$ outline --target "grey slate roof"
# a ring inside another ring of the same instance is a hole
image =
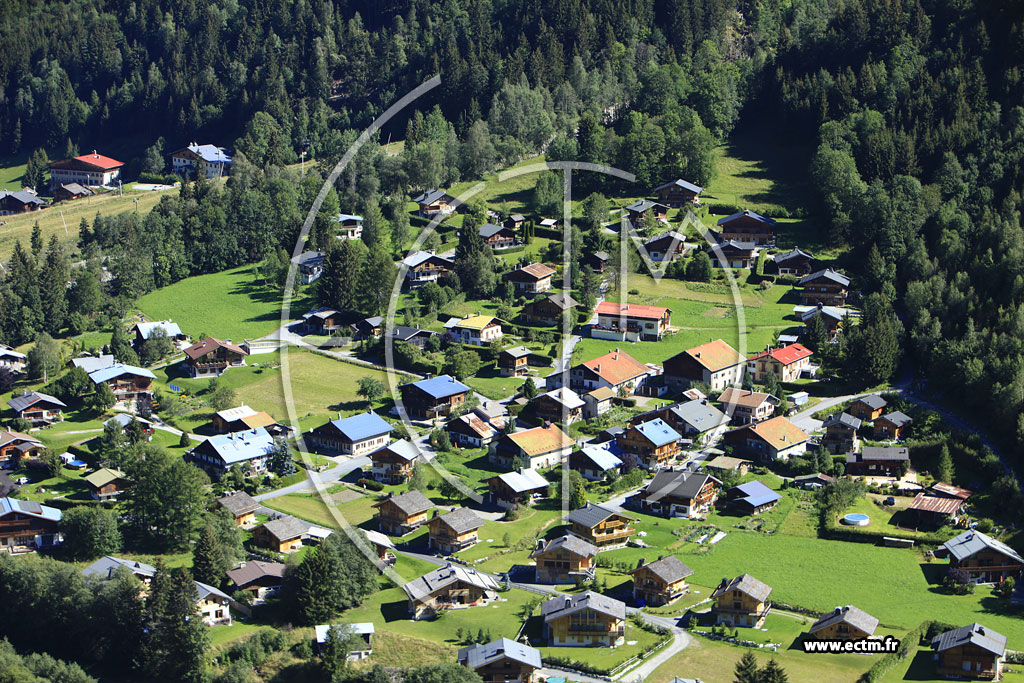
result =
[[[503,226],[490,223],[486,223],[482,225],[478,229],[480,237],[487,239],[507,228]]]
[[[861,428],[862,420],[844,412],[830,415],[824,420],[822,427],[827,428],[834,425],[841,425],[856,430]]]
[[[389,500],[403,512],[408,515],[418,514],[426,511],[434,506],[419,490],[413,490],[397,496],[392,496]]]
[[[640,569],[645,568],[659,578],[669,584],[686,578],[695,572],[674,555],[669,555],[652,562],[637,566],[633,572],[639,571]]]
[[[570,513],[565,519],[571,523],[578,523],[588,528],[591,528],[602,522],[609,517],[616,514],[621,514],[614,511],[596,504],[588,503],[583,507],[579,508]]]
[[[411,462],[417,459],[421,455],[417,446],[411,442],[405,439],[393,442],[386,446],[384,450],[391,452],[407,461]]]
[[[234,515],[239,516],[251,512],[255,512],[260,506],[256,500],[244,492],[235,492],[218,499],[218,503],[224,507]]]
[[[257,561],[250,560],[237,567],[226,572],[229,579],[238,587],[242,588],[267,576],[278,580],[283,578],[286,566],[282,563]]]
[[[1006,649],[1006,637],[977,623],[975,623],[942,633],[932,639],[932,648],[938,652],[943,652],[952,648],[970,644],[981,648],[998,656],[1003,656]]]
[[[502,353],[508,354],[514,358],[518,358],[528,356],[532,353],[530,349],[524,346],[515,347],[503,350]]]
[[[851,605],[837,607],[831,612],[823,616],[810,627],[809,632],[812,633],[837,623],[845,623],[855,627],[869,635],[873,634],[878,625],[878,620],[865,612]]]
[[[413,200],[415,203],[422,204],[430,204],[447,195],[447,193],[439,189],[430,189]]]
[[[684,422],[697,431],[702,433],[728,422],[725,413],[709,404],[695,400],[673,406],[668,409],[680,420]]]
[[[8,403],[15,412],[20,412],[34,405],[39,402],[48,402],[61,407],[67,407],[65,403],[50,395],[35,391],[31,391],[23,395],[12,398]]]
[[[459,583],[465,583],[489,591],[498,591],[498,584],[491,575],[450,563],[427,574],[405,584],[403,588],[408,597],[414,600],[420,600],[441,589]]]
[[[768,218],[750,210],[744,210],[722,218],[717,221],[717,225],[721,226],[722,225],[742,217],[748,217],[771,226],[775,225],[776,221],[774,219]]]
[[[91,576],[106,580],[112,578],[118,569],[124,568],[136,576],[145,577],[152,577],[156,572],[156,568],[145,563],[105,555],[81,571],[84,576]]]
[[[895,411],[882,416],[882,418],[897,426],[902,426],[910,423],[913,420],[908,416],[900,411]]]
[[[563,311],[579,305],[578,302],[569,295],[559,292],[548,296],[547,299]]]
[[[624,208],[628,211],[632,211],[641,213],[645,212],[651,208],[657,206],[668,209],[663,204],[646,199],[642,199]]]
[[[276,538],[283,541],[303,536],[309,531],[310,524],[291,516],[285,516],[278,519],[267,521],[262,526]]]
[[[674,186],[678,186],[697,194],[703,191],[704,188],[682,179],[677,179],[655,188],[655,192]]]
[[[860,453],[850,453],[847,457],[847,462],[874,461],[896,461],[896,462],[909,460],[909,450],[905,447],[891,447],[865,446]]]
[[[446,523],[457,534],[467,533],[483,526],[484,521],[479,517],[469,508],[462,507],[440,516],[440,519]]]
[[[590,591],[570,596],[558,596],[545,601],[541,606],[542,614],[546,623],[587,609],[619,619],[624,620],[626,615],[626,606],[624,602]]]
[[[987,549],[996,551],[1024,565],[1024,559],[1012,548],[1006,544],[974,530],[968,530],[945,542],[943,546],[952,556],[961,561],[979,552]]]
[[[848,287],[851,279],[829,268],[804,276],[799,282],[800,286],[823,277],[836,283],[844,287]]]
[[[696,497],[709,480],[717,480],[709,474],[698,472],[680,470],[676,471],[670,470],[661,470],[647,486],[645,490],[647,501],[654,502],[666,497],[671,496],[687,499]]]
[[[879,395],[875,394],[871,394],[863,397],[854,402],[859,402],[863,403],[873,410],[877,410],[886,407],[887,401]]]
[[[771,587],[746,573],[732,579],[723,578],[722,581],[712,594],[711,598],[716,598],[720,595],[735,590],[741,592],[760,602],[765,602],[772,591]]]
[[[541,668],[542,664],[541,654],[539,650],[530,646],[505,638],[485,644],[478,643],[462,648],[458,652],[458,662],[472,670],[476,670],[480,668],[504,659],[508,659],[535,668]]]
[[[597,555],[598,551],[597,547],[577,536],[571,534],[567,534],[558,538],[548,541],[541,547],[533,551],[530,556],[532,558],[561,549],[578,556],[587,557],[593,557]]]
[[[774,262],[779,263],[802,256],[811,260],[815,257],[799,248],[795,248],[787,252],[776,254],[770,257]]]

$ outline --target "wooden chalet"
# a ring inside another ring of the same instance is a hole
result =
[[[769,345],[765,350],[753,356],[748,359],[746,372],[749,379],[756,383],[764,383],[769,375],[773,375],[781,382],[794,382],[801,378],[802,373],[810,367],[810,358],[814,353],[799,343],[793,343],[774,349]]]
[[[470,388],[449,375],[441,375],[436,377],[405,384],[399,387],[405,412],[411,419],[435,419],[446,416],[455,408],[464,403]]]
[[[580,583],[587,580],[593,580],[596,576],[595,560],[599,548],[575,535],[567,534],[551,540],[538,539],[536,548],[530,556],[536,563],[535,582],[545,584],[553,584]]]
[[[39,456],[46,448],[42,442],[31,436],[22,433],[4,430],[0,430],[0,467],[12,469],[16,469],[16,464],[23,458],[30,458]]]
[[[912,420],[909,416],[899,411],[895,411],[875,419],[873,425],[874,439],[883,439],[899,441],[905,438],[907,431]]]
[[[36,391],[30,391],[24,394],[14,397],[7,402],[18,417],[30,423],[32,427],[41,427],[50,425],[63,420],[62,409],[67,407],[65,403],[55,397]]]
[[[672,310],[665,307],[603,301],[597,305],[595,312],[598,319],[597,323],[590,328],[590,337],[617,341],[660,341],[670,328]]]
[[[550,326],[561,324],[562,316],[568,311],[572,311],[579,304],[569,294],[555,293],[544,297],[534,299],[523,306],[520,315],[523,322]]]
[[[736,388],[730,385],[722,392],[717,400],[723,410],[727,415],[731,409],[733,423],[742,425],[762,422],[773,417],[776,408],[780,403],[779,399],[768,393]]]
[[[729,627],[741,627],[762,628],[766,617],[770,611],[771,605],[768,601],[772,588],[747,573],[731,579],[724,578],[712,593],[713,604],[711,611],[717,625],[723,625]]]
[[[503,337],[502,321],[493,316],[485,315],[473,315],[462,319],[452,319],[445,323],[446,334],[453,342],[478,346],[485,346]]]
[[[488,643],[478,643],[459,649],[457,656],[457,662],[478,675],[483,683],[533,683],[539,679],[537,675],[542,666],[542,659],[540,651],[528,645],[504,638]]]
[[[532,353],[526,346],[519,346],[514,348],[504,349],[500,352],[497,363],[498,363],[499,374],[503,377],[515,377],[526,376],[529,371],[529,359]]]
[[[372,506],[378,510],[375,515],[380,531],[391,536],[403,536],[411,532],[428,522],[428,513],[434,507],[429,499],[416,489],[399,495],[390,492],[387,497]]]
[[[826,432],[821,439],[821,446],[834,455],[854,452],[859,448],[860,442],[857,432],[863,421],[844,412],[828,415],[822,425]]]
[[[226,572],[228,578],[237,589],[249,593],[254,604],[261,604],[268,598],[276,596],[279,592],[283,581],[286,565],[282,563],[251,560],[247,560],[235,568],[231,569]]]
[[[367,542],[374,550],[378,560],[386,566],[393,566],[397,560],[395,553],[395,546],[389,537],[376,530],[364,529],[363,531]]]
[[[182,331],[177,323],[172,320],[169,319],[161,321],[152,321],[136,323],[131,330],[134,334],[134,338],[132,344],[136,350],[140,350],[144,344],[156,335],[162,333],[164,337],[170,340],[175,344],[186,341],[188,338]]]
[[[647,513],[671,517],[700,518],[710,512],[716,501],[721,487],[721,481],[709,474],[688,469],[667,469],[657,473],[653,480],[637,493],[627,498],[626,503],[628,507]]]
[[[847,453],[845,474],[852,476],[877,476],[898,478],[902,475],[910,460],[908,447],[885,447],[865,446],[860,453]]]
[[[369,457],[372,464],[371,472],[374,479],[380,482],[391,485],[402,484],[408,480],[421,456],[417,446],[408,440],[400,440],[391,443],[370,453]]]
[[[754,463],[750,460],[723,455],[719,455],[703,463],[703,468],[713,473],[723,474],[732,471],[736,472],[741,476],[745,476],[750,470]]]
[[[573,596],[559,595],[542,602],[541,609],[544,622],[543,633],[548,645],[554,647],[617,647],[625,642],[626,604],[590,590]]]
[[[685,241],[685,236],[675,231],[669,231],[654,236],[644,241],[644,246],[651,261],[662,263],[667,263],[685,257],[688,247]]]
[[[651,369],[622,350],[616,350],[594,359],[579,364],[570,368],[569,387],[579,395],[604,387],[618,394],[627,396],[633,393],[649,374]]]
[[[0,343],[0,366],[17,373],[23,372],[26,364],[27,358],[26,354],[21,353],[6,345]]]
[[[801,455],[806,452],[809,436],[784,417],[778,416],[762,422],[748,425],[727,432],[723,439],[726,445],[732,445],[744,454],[755,457],[763,462],[774,462],[780,460],[787,460],[791,457]]]
[[[514,247],[518,245],[518,241],[516,231],[513,227],[489,223],[485,223],[479,226],[478,231],[482,241],[494,251],[502,250]]]
[[[26,188],[12,193],[5,190],[0,190],[0,215],[14,215],[38,210],[42,208],[44,204],[43,200],[39,198],[34,190]]]
[[[496,445],[489,455],[489,459],[492,463],[510,469],[518,461],[530,469],[536,469],[556,466],[566,460],[574,445],[575,441],[556,424],[545,425],[509,434],[502,434],[497,440]]]
[[[414,288],[430,282],[436,281],[443,275],[454,271],[455,265],[453,261],[438,255],[430,251],[419,251],[410,254],[402,260],[402,265],[405,269],[405,281],[408,287]]]
[[[849,278],[829,268],[806,275],[798,282],[801,288],[800,295],[802,304],[808,306],[814,306],[818,304],[825,306],[836,306],[841,307],[845,305],[848,294],[850,283]]]
[[[769,256],[765,263],[765,273],[780,275],[805,275],[811,273],[815,259],[812,255],[797,247],[789,251],[777,253]]]
[[[617,440],[627,463],[653,471],[669,466],[682,451],[681,435],[673,429],[663,419],[658,418],[631,426]]]
[[[329,308],[322,307],[308,311],[302,316],[298,326],[302,333],[323,336],[330,336],[344,329],[350,316],[344,312]]]
[[[446,215],[454,212],[455,208],[453,205],[455,198],[442,190],[436,189],[429,189],[424,192],[412,200],[418,205],[418,214],[422,217],[430,219],[434,218],[439,215]]]
[[[270,520],[254,528],[252,533],[254,543],[259,546],[267,548],[279,553],[289,553],[298,551],[303,546],[303,537],[307,535],[310,527],[309,523],[290,516],[283,516],[276,519]]]
[[[690,591],[686,580],[694,571],[673,555],[659,556],[656,561],[648,562],[642,558],[638,561],[636,568],[629,572],[633,578],[633,597],[637,606],[661,606],[671,604]]]
[[[525,222],[526,218],[523,214],[511,214],[504,222],[505,225],[513,229],[517,230],[521,228]]]
[[[716,339],[682,352],[671,357],[664,362],[664,376],[670,387],[677,390],[687,390],[691,383],[702,383],[708,385],[712,391],[721,391],[732,385],[739,385],[742,381],[747,359],[723,340]]]
[[[699,203],[699,194],[705,189],[701,187],[682,179],[677,179],[653,189],[660,203],[666,206],[674,208],[680,208],[684,206]]]
[[[331,227],[337,231],[336,238],[350,240],[361,239],[363,231],[363,227],[364,217],[359,215],[339,213],[331,218]]]
[[[600,550],[606,550],[625,546],[636,530],[630,525],[634,518],[592,503],[588,503],[584,506],[573,511],[565,519],[570,525],[569,532],[589,542]]]
[[[256,512],[260,509],[260,504],[253,498],[245,492],[233,492],[218,499],[217,503],[231,514],[237,527],[249,528],[256,524]]]
[[[866,422],[870,422],[882,416],[884,409],[888,405],[886,400],[877,394],[870,394],[857,399],[846,408],[846,412]]]
[[[200,144],[193,142],[186,147],[175,151],[171,153],[172,171],[184,177],[201,176],[209,179],[223,177],[229,174],[233,161],[232,156],[225,148],[210,144]]]
[[[607,387],[599,387],[583,394],[584,408],[583,414],[585,419],[591,419],[599,417],[609,411],[612,407],[617,394]]]
[[[116,498],[133,486],[133,482],[120,470],[108,468],[101,468],[83,478],[89,488],[91,497],[95,500],[107,500]]]
[[[925,527],[938,528],[948,524],[957,523],[966,502],[965,498],[931,495],[927,493],[919,493],[906,509],[915,516],[920,526]]]
[[[775,242],[774,230],[777,222],[748,209],[719,219],[717,223],[720,239],[724,241],[751,242],[758,246],[772,246]]]
[[[383,335],[385,318],[381,316],[372,316],[358,320],[350,325],[351,334],[353,339],[363,340],[366,339],[376,339]]]
[[[976,623],[943,632],[932,639],[931,646],[935,652],[936,672],[941,678],[992,680],[998,680],[1002,677],[1007,638],[1001,634],[979,624]]]
[[[450,563],[427,574],[407,583],[402,587],[408,598],[408,611],[413,620],[433,618],[439,609],[460,609],[487,604],[497,599],[499,587],[494,578],[489,574],[455,564]]]
[[[820,640],[859,640],[871,637],[877,628],[879,620],[852,605],[837,607],[831,612],[826,614],[816,621],[809,629],[809,637]]]
[[[598,273],[603,273],[611,263],[611,256],[606,252],[602,251],[598,251],[586,255],[584,260],[586,265],[590,265],[593,270]]]
[[[77,183],[69,183],[55,188],[52,190],[54,202],[72,201],[95,195],[92,190]]]
[[[660,418],[684,438],[697,440],[718,426],[726,424],[728,420],[724,413],[708,403],[705,399],[685,401],[664,406],[642,413],[631,418],[630,423],[634,425]]]
[[[709,250],[708,254],[714,267],[720,268],[745,269],[752,269],[756,264],[759,254],[759,249],[755,243],[750,241],[720,240],[716,247]]]
[[[60,510],[34,501],[27,501],[10,498],[0,498],[0,553],[17,554],[31,552],[36,550],[53,548],[62,542],[62,536],[59,529],[62,514]]]
[[[295,264],[300,284],[307,285],[316,281],[320,278],[324,271],[327,256],[325,252],[319,251],[305,251],[291,258],[291,263]]]
[[[806,335],[815,318],[820,318],[826,334],[826,338],[831,341],[837,338],[841,330],[845,317],[850,313],[849,309],[818,304],[812,307],[799,311],[800,318],[804,326],[802,333]]]
[[[207,338],[185,349],[186,359],[185,363],[191,377],[205,377],[218,376],[231,367],[241,367],[246,365],[247,351],[229,340],[221,340],[211,337]]]
[[[513,472],[503,473],[485,480],[488,486],[490,502],[501,508],[510,509],[519,506],[529,506],[535,497],[545,497],[550,483],[533,469],[524,468]]]
[[[186,459],[203,469],[215,479],[223,477],[235,466],[240,467],[246,476],[261,475],[267,471],[269,460],[276,446],[274,437],[261,427],[256,429],[213,436],[199,443],[186,454]]]
[[[116,363],[90,372],[89,377],[94,385],[106,384],[114,395],[116,407],[139,411],[143,411],[151,406],[152,398],[152,385],[155,375],[148,369]]]
[[[757,479],[731,488],[726,491],[726,506],[744,515],[755,515],[772,509],[781,499],[781,495]]]
[[[540,395],[535,398],[533,402],[537,417],[546,421],[567,425],[583,419],[583,410],[585,403],[577,394],[570,389],[562,387]]]
[[[948,557],[950,568],[962,569],[967,572],[972,582],[989,583],[1000,583],[1008,577],[1019,581],[1024,567],[1024,558],[1015,550],[1003,542],[972,529],[966,531],[947,541],[935,551],[936,557]]]
[[[435,509],[432,517],[429,522],[428,547],[438,553],[447,555],[464,550],[478,543],[478,529],[484,525],[484,521],[468,508],[463,507],[444,514]]]
[[[487,446],[499,436],[499,430],[492,425],[475,414],[464,414],[446,423],[445,428],[453,445],[465,448],[478,448]]]
[[[534,295],[550,290],[552,285],[552,277],[555,273],[554,269],[541,263],[534,263],[524,266],[518,266],[513,270],[504,274],[503,280],[513,283],[514,290],[518,294]]]
[[[609,471],[620,472],[623,466],[622,451],[614,440],[600,444],[588,444],[573,452],[569,458],[569,466],[571,470],[580,472],[584,479],[591,481],[606,481]]]

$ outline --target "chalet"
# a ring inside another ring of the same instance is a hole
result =
[[[854,417],[844,412],[831,414],[821,423],[826,432],[821,439],[821,446],[834,455],[854,452],[860,447],[860,441],[856,432],[861,428],[862,421],[858,418]]]
[[[530,469],[553,467],[564,461],[571,451],[574,445],[573,439],[554,423],[513,433],[501,435],[489,456],[489,460],[496,465],[511,469],[517,460]]]
[[[972,582],[989,583],[1000,583],[1007,578],[1019,580],[1024,569],[1024,560],[1018,552],[1006,544],[975,530],[968,530],[947,541],[935,552],[937,557],[949,557],[951,568],[961,569],[967,572]]]
[[[405,270],[405,282],[411,288],[418,287],[429,282],[436,281],[444,274],[454,271],[454,261],[435,254],[431,251],[417,251],[406,256],[401,263]]]
[[[459,609],[488,604],[498,598],[499,587],[492,575],[458,565],[449,563],[427,574],[407,583],[402,587],[408,598],[408,608],[411,618],[415,620],[433,618],[439,609]]]
[[[664,307],[604,301],[596,306],[597,324],[591,326],[590,337],[595,338],[622,341],[660,341],[671,325],[671,310]]]
[[[49,549],[62,543],[62,536],[58,528],[63,514],[59,509],[42,505],[37,502],[20,500],[12,498],[0,498],[0,552],[13,554],[29,552],[39,549]]]
[[[323,273],[326,260],[326,253],[319,251],[304,251],[298,255],[291,258],[291,263],[295,265],[299,278],[300,283],[304,285],[311,284],[320,278]]]
[[[6,345],[0,344],[0,367],[6,368],[14,372],[22,372],[26,366],[27,357],[25,354],[18,352]]]
[[[648,367],[623,351],[616,350],[599,357],[572,367],[570,371],[570,388],[579,395],[600,388],[605,387],[618,394],[631,395],[650,372]]]
[[[518,267],[504,275],[504,280],[512,282],[516,294],[525,294],[529,295],[538,294],[550,290],[552,285],[552,277],[556,271],[543,263],[533,263],[528,265]]]
[[[112,354],[100,354],[98,355],[84,355],[71,359],[68,363],[68,368],[81,368],[88,374],[100,369],[110,367],[118,363]]]
[[[345,316],[343,312],[333,309],[321,307],[309,311],[302,316],[298,326],[302,333],[318,335],[329,336],[345,327],[344,320]]]
[[[554,293],[545,297],[534,299],[523,306],[520,315],[523,322],[547,325],[557,325],[561,323],[562,317],[567,311],[571,311],[579,304],[569,295],[561,293]]]
[[[256,524],[256,512],[260,509],[260,504],[245,492],[233,492],[218,499],[217,503],[231,514],[237,527],[248,528]]]
[[[630,426],[617,441],[624,454],[624,459],[634,465],[653,471],[669,465],[682,451],[680,440],[682,436],[661,419],[655,419]]]
[[[449,375],[441,375],[436,377],[406,384],[399,386],[402,400],[402,406],[409,417],[413,419],[433,419],[446,416],[455,408],[464,403],[470,388]]]
[[[949,524],[957,522],[966,501],[962,498],[931,495],[920,492],[906,509],[915,516],[922,527],[931,527],[936,528]]]
[[[62,409],[68,407],[65,403],[55,397],[35,391],[30,391],[24,394],[14,397],[7,402],[18,417],[30,423],[32,427],[38,427],[47,426],[63,420]]]
[[[847,407],[846,412],[864,421],[872,421],[880,417],[883,413],[884,408],[888,405],[886,400],[877,394],[869,394],[855,400],[851,405]]]
[[[49,163],[50,181],[51,189],[71,183],[75,183],[87,187],[107,186],[120,179],[124,163],[99,154],[94,151],[92,153]]]
[[[851,279],[829,268],[806,275],[799,281],[801,301],[803,305],[814,306],[818,304],[825,306],[845,306]]]
[[[761,422],[771,418],[780,402],[778,398],[768,393],[736,388],[729,385],[720,395],[718,401],[727,415],[731,413],[733,422],[741,425]]]
[[[650,514],[656,514],[668,517],[698,518],[710,512],[717,498],[722,482],[709,474],[686,469],[668,470],[660,471],[643,489],[626,500],[626,504],[631,508]]]
[[[809,474],[797,476],[793,478],[793,485],[798,488],[805,489],[819,489],[829,485],[836,481],[835,477],[820,473]]]
[[[731,385],[738,385],[742,382],[746,360],[742,355],[720,338],[682,352],[664,361],[664,375],[670,387],[680,390],[688,388],[691,383],[703,383],[709,386],[712,391],[720,391]]]
[[[36,457],[46,448],[42,442],[28,435],[17,432],[2,430],[0,434],[0,467],[16,469],[16,464],[22,457]]]
[[[81,571],[82,575],[104,581],[113,579],[120,572],[124,571],[131,575],[147,587],[156,573],[156,568],[149,564],[133,560],[119,558],[107,555],[100,558]]]
[[[683,235],[675,231],[669,231],[650,238],[644,241],[644,246],[650,259],[655,262],[670,262],[685,256],[688,246]]]
[[[787,460],[791,457],[801,455],[806,452],[809,436],[784,417],[778,416],[763,422],[747,425],[727,432],[724,437],[724,442],[734,446],[743,452],[756,456],[764,462],[774,462],[780,460]]]
[[[14,215],[39,210],[44,203],[33,190],[25,189],[14,192],[9,192],[5,190],[0,191],[0,215]]]
[[[726,472],[736,472],[741,476],[745,476],[750,470],[754,463],[745,459],[722,455],[718,455],[712,459],[704,462],[702,467],[711,472],[717,473],[720,475]]]
[[[568,425],[583,419],[583,410],[585,403],[576,393],[569,389],[562,387],[537,396],[533,402],[538,418],[548,421]]]
[[[387,536],[375,530],[363,529],[363,534],[365,535],[367,543],[374,549],[378,560],[386,566],[393,566],[397,560],[395,553],[395,545]]]
[[[440,216],[448,215],[456,211],[453,205],[455,198],[442,190],[436,189],[429,189],[412,200],[418,205],[418,214],[422,217],[430,219]]]
[[[156,377],[150,370],[133,366],[116,363],[108,367],[90,372],[89,377],[94,385],[106,384],[115,396],[115,407],[130,409],[134,408],[141,411],[149,407],[152,400],[152,382]]]
[[[544,624],[543,634],[548,645],[555,647],[617,647],[625,642],[626,605],[622,602],[591,591],[570,596],[559,595],[542,602],[541,608]]]
[[[874,438],[878,439],[901,440],[905,437],[905,433],[912,420],[909,416],[899,411],[894,411],[874,420],[873,425]]]
[[[624,547],[636,531],[630,524],[636,519],[593,503],[587,503],[586,505],[573,511],[567,515],[566,520],[570,525],[569,532],[583,539],[601,550]]]
[[[806,334],[815,318],[820,318],[826,333],[826,338],[831,341],[836,339],[841,330],[844,319],[850,314],[849,309],[818,304],[810,307],[798,307],[800,318],[804,325],[804,334]]]
[[[719,219],[717,223],[720,239],[724,241],[751,242],[758,246],[772,246],[775,242],[774,229],[776,225],[776,221],[749,210],[744,210]]]
[[[433,508],[433,504],[417,489],[398,495],[389,492],[388,497],[372,505],[377,509],[376,515],[380,531],[391,536],[403,536],[411,532],[428,522],[428,511]]]
[[[229,174],[232,164],[232,158],[226,149],[210,144],[200,145],[194,142],[186,147],[171,153],[172,171],[184,177],[199,175],[208,179],[224,177]]]
[[[290,427],[280,424],[268,413],[261,411],[257,411],[244,404],[237,407],[215,412],[211,422],[213,431],[219,434],[243,431],[264,427],[272,436],[285,435],[291,431]]]
[[[513,229],[520,229],[523,225],[526,219],[524,215],[520,214],[511,214],[505,222],[505,225]]]
[[[846,474],[852,476],[878,476],[899,478],[908,466],[910,461],[908,447],[885,447],[865,446],[860,453],[848,453],[846,457]]]
[[[448,422],[445,427],[453,445],[466,448],[478,448],[487,446],[497,438],[499,431],[486,421],[474,414],[467,414],[458,417]]]
[[[364,455],[385,447],[390,440],[391,425],[371,411],[330,421],[311,430],[307,437],[308,441],[316,447],[325,451],[354,456]]]
[[[143,344],[155,335],[162,333],[165,337],[173,342],[181,342],[187,340],[187,336],[181,330],[177,323],[169,319],[163,321],[141,322],[135,324],[132,329],[134,335],[133,346],[139,351]]]
[[[642,199],[624,208],[626,214],[633,226],[639,226],[649,216],[658,221],[663,221],[667,218],[668,207],[662,204],[646,199]]]
[[[358,215],[339,213],[330,219],[332,226],[338,231],[337,238],[350,240],[361,239],[363,231],[363,224],[364,218]]]
[[[427,347],[431,338],[438,334],[432,331],[421,329],[414,327],[395,325],[386,336],[394,342],[405,342],[421,350]]]
[[[596,575],[595,559],[598,553],[597,547],[577,536],[569,534],[549,540],[538,539],[536,548],[530,556],[536,563],[535,582],[545,584],[553,584],[580,583],[587,580],[593,580]]]
[[[674,208],[680,208],[686,205],[699,203],[699,194],[705,189],[701,187],[682,179],[678,179],[660,186],[654,189],[654,193],[657,195],[659,200],[663,205]]]
[[[498,364],[499,372],[502,377],[518,377],[527,375],[529,370],[529,364],[528,362],[531,352],[526,346],[519,346],[508,349],[503,349],[499,355],[498,360]]]
[[[732,579],[724,578],[711,595],[714,605],[710,608],[716,624],[731,627],[743,627],[762,628],[771,607],[768,598],[772,591],[771,587],[746,573]]]
[[[780,494],[770,488],[760,481],[754,480],[731,488],[726,491],[726,505],[744,515],[755,515],[772,509],[781,499]]]
[[[773,375],[781,382],[793,382],[799,379],[804,371],[809,368],[812,352],[801,344],[796,343],[774,349],[769,346],[766,350],[749,358],[747,362],[747,378],[756,383],[764,383],[769,375]]]
[[[493,316],[483,315],[473,315],[462,319],[451,318],[445,325],[447,335],[453,342],[467,344],[475,346],[485,346],[503,337],[501,322]]]
[[[118,433],[124,433],[126,429],[133,425],[138,429],[142,437],[147,441],[151,441],[155,430],[153,422],[139,416],[128,413],[118,413],[104,423],[105,428],[109,427],[118,431]]]
[[[622,452],[615,441],[611,441],[600,444],[589,444],[572,453],[569,458],[569,466],[571,470],[580,472],[584,479],[591,481],[605,481],[610,470],[620,471],[623,465]]]
[[[958,679],[969,678],[987,680],[999,680],[1002,676],[1002,665],[1006,649],[1007,637],[976,623],[944,632],[934,637],[930,643],[935,653],[937,674],[942,677]]]
[[[693,570],[673,555],[669,555],[652,562],[647,562],[642,557],[638,562],[636,568],[629,572],[633,578],[633,599],[638,606],[661,606],[673,603],[689,591],[689,587],[685,579],[693,574]]]
[[[275,447],[275,440],[266,429],[260,427],[242,432],[235,432],[211,437],[195,446],[186,454],[186,458],[196,465],[203,469],[215,479],[219,479],[238,464],[248,476],[265,473],[271,456]]]
[[[253,529],[253,541],[258,546],[267,548],[280,553],[289,553],[301,549],[303,537],[307,534],[310,524],[291,516],[282,516],[276,519],[265,522]]]
[[[805,275],[811,273],[815,257],[797,247],[789,251],[778,253],[769,256],[765,263],[765,274],[792,275]]]
[[[83,198],[89,197],[95,194],[92,190],[78,183],[68,183],[52,189],[54,202],[72,201]]]
[[[596,418],[608,412],[612,407],[615,394],[609,387],[600,387],[584,394],[582,398],[584,402],[584,408],[583,413],[585,419],[591,419]]]
[[[584,260],[586,265],[590,265],[593,270],[598,273],[603,273],[611,263],[611,256],[606,252],[602,251],[599,251],[586,255]]]
[[[484,525],[484,521],[468,508],[462,507],[442,515],[435,509],[432,517],[429,522],[428,547],[440,554],[450,554],[464,550],[478,543],[478,529]]]
[[[104,467],[88,475],[84,479],[89,488],[91,497],[95,500],[107,500],[117,498],[134,484],[119,470]]]
[[[478,231],[483,242],[493,250],[501,250],[510,248],[517,245],[516,231],[513,227],[498,225],[489,223],[485,223],[479,226]]]
[[[865,612],[851,605],[837,607],[831,612],[821,617],[810,627],[809,632],[810,637],[820,640],[859,640],[867,638],[873,635],[878,625],[878,620]]]
[[[471,671],[475,672],[484,683],[533,683],[538,680],[536,674],[543,664],[540,651],[528,645],[504,638],[486,644],[478,643],[459,649],[457,656],[457,661]]]
[[[412,474],[415,465],[420,459],[420,452],[418,448],[413,442],[406,440],[400,440],[391,443],[370,453],[369,457],[372,463],[371,471],[373,478],[380,482],[391,485],[402,484],[406,482]]]
[[[218,376],[231,367],[241,367],[246,365],[247,351],[229,340],[221,340],[211,337],[207,338],[185,349],[187,367],[191,377],[203,377]]]
[[[523,468],[513,472],[507,472],[485,480],[488,486],[490,501],[499,507],[506,509],[511,509],[518,505],[527,506],[537,497],[543,497],[547,492],[550,483],[535,470],[527,468]]]
[[[228,579],[233,583],[237,590],[245,591],[252,595],[253,605],[262,603],[268,598],[275,597],[280,591],[286,567],[284,563],[247,560],[237,567],[226,572]]]
[[[756,264],[760,251],[754,242],[748,242],[732,240],[720,240],[708,253],[714,267],[721,268],[743,269],[747,268],[752,269]]]

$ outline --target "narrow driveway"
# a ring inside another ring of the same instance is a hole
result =
[[[323,472],[310,472],[311,476],[317,478],[322,484],[330,484],[339,480],[354,470],[371,464],[369,458],[364,456],[346,460],[332,468]],[[317,489],[308,477],[301,482],[266,493],[255,496],[256,501],[264,501],[293,493],[311,492]]]

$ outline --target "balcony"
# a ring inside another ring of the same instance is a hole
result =
[[[479,540],[477,536],[465,539],[458,539],[448,536],[432,536],[430,540],[435,547],[444,547],[451,550],[453,553],[470,547],[476,544]]]
[[[575,635],[589,635],[610,636],[617,637],[624,636],[625,630],[625,626],[614,626],[595,623],[591,624],[569,624],[568,633]]]

